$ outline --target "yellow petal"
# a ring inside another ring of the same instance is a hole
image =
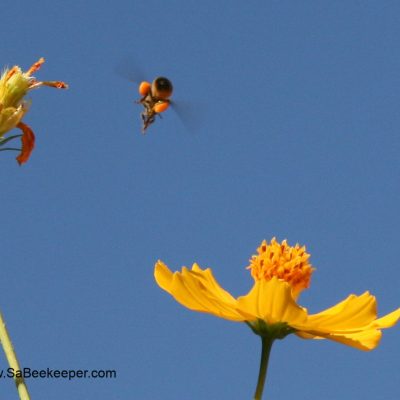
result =
[[[155,266],[154,275],[156,281],[159,286],[163,289],[169,293],[170,293],[170,289],[172,281],[173,274],[165,264],[160,261],[158,261]]]
[[[310,316],[305,324],[300,324],[293,326],[298,330],[296,334],[301,337],[307,339],[315,339],[322,338],[332,340],[358,349],[367,351],[375,348],[379,343],[382,334],[380,329],[390,327],[397,323],[400,318],[400,309],[397,310],[379,319],[376,319],[376,298],[367,292],[359,296],[351,295],[348,298],[334,306],[320,313]]]
[[[253,315],[253,320],[257,319],[261,319],[270,324],[281,322],[285,322],[290,326],[303,323],[307,320],[307,314],[305,310],[296,304],[291,293],[292,289],[289,283],[273,278],[268,281],[262,280],[256,281],[250,292],[246,296],[238,297],[238,311],[245,316],[247,321],[249,315]]]
[[[191,271],[184,267],[181,272],[172,273],[164,263],[158,261],[155,266],[154,276],[159,286],[169,293],[182,305],[192,310],[209,313],[219,317],[235,321],[243,321],[245,320],[241,314],[236,311],[236,300],[227,292],[219,286],[212,274],[211,269],[203,270],[195,263]]]
[[[388,328],[394,326],[400,319],[400,308],[390,313],[385,316],[373,321],[373,325],[378,327],[379,328]]]
[[[322,331],[328,333],[334,331],[344,331],[349,332],[354,329],[358,330],[359,328],[367,325],[376,319],[376,298],[368,293],[370,292],[366,292],[360,296],[352,295],[348,296],[346,299],[334,306],[314,315],[309,315],[307,325],[313,330]]]
[[[382,335],[381,331],[377,329],[368,329],[353,333],[330,334],[318,332],[303,332],[299,331],[295,334],[305,339],[328,339],[360,350],[367,351],[374,349],[379,343],[380,339]]]

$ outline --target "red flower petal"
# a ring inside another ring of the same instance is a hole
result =
[[[21,165],[29,160],[30,155],[34,148],[35,142],[35,136],[33,132],[30,127],[25,124],[21,122],[19,122],[17,126],[18,128],[22,130],[23,134],[21,138],[22,146],[21,152],[16,159],[19,164],[20,165]]]

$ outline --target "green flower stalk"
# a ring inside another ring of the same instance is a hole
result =
[[[18,370],[22,370],[18,362],[16,354],[14,349],[1,312],[0,313],[0,341],[2,345],[5,354],[10,367],[15,371]],[[28,390],[24,381],[23,377],[14,377],[15,383],[19,396],[20,400],[30,400],[30,396]]]
[[[15,66],[10,69],[5,69],[0,78],[0,146],[0,151],[9,150],[15,150],[20,152],[16,159],[20,165],[26,162],[29,158],[35,144],[35,136],[32,130],[29,126],[22,122],[22,119],[28,110],[31,103],[23,98],[30,90],[44,86],[54,87],[60,89],[64,89],[68,87],[66,83],[59,81],[39,81],[31,75],[38,70],[44,62],[44,58],[41,58],[24,73],[19,66]],[[1,148],[3,146],[10,141],[17,138],[21,138],[22,148],[16,148],[8,147],[6,148]],[[21,129],[22,134],[5,137],[5,134],[15,128]]]

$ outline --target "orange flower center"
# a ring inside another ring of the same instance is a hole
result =
[[[251,270],[251,274],[254,280],[270,280],[275,277],[290,284],[292,288],[292,292],[295,298],[304,289],[309,287],[312,273],[314,269],[308,261],[310,254],[306,253],[305,246],[301,247],[298,243],[293,247],[289,246],[285,239],[280,245],[274,237],[269,244],[264,240],[259,248],[257,249],[258,255],[251,256],[250,265],[246,268]]]

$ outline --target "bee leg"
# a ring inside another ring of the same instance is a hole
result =
[[[141,104],[145,105],[144,104],[146,101],[147,96],[143,96],[145,97],[142,97],[139,99],[134,102],[140,104]]]
[[[142,120],[143,122],[142,133],[145,134],[145,132],[149,126],[150,125],[155,122],[155,114],[154,113],[150,114],[146,111],[142,113],[141,114]]]

